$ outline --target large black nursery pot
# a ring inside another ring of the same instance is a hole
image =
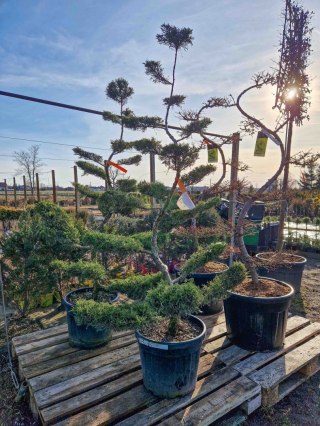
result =
[[[281,266],[274,268],[259,267],[259,274],[266,277],[285,282],[291,285],[294,289],[295,293],[300,292],[301,286],[302,276],[305,266],[307,259],[301,256],[295,255],[296,261],[288,263],[288,266]],[[262,260],[266,253],[259,253],[255,256],[259,259]]]
[[[190,315],[189,319],[200,326],[202,331],[198,336],[190,340],[179,342],[163,342],[155,341],[145,337],[138,331],[135,331],[139,346],[144,385],[147,390],[160,397],[167,398],[173,398],[187,394],[193,391],[196,384],[198,367],[202,343],[205,337],[206,327],[204,323],[198,318]]]
[[[70,301],[70,297],[72,294],[76,294],[80,295],[86,293],[90,293],[93,291],[92,287],[84,287],[67,293],[63,298],[63,304],[65,308],[67,315],[67,320],[69,336],[69,340],[70,346],[75,347],[86,349],[96,348],[105,344],[111,339],[112,335],[112,331],[108,326],[98,329],[90,325],[77,325],[75,319],[74,315],[72,311],[73,305]],[[120,295],[116,294],[110,297],[110,303],[115,302]]]
[[[277,280],[280,284],[289,288],[290,292],[284,296],[274,297],[254,297],[241,295],[233,292],[229,292],[229,297],[224,302],[224,306],[226,321],[228,338],[235,344],[247,350],[260,351],[266,351],[278,349],[282,347],[284,341],[289,307],[294,294],[294,290],[292,286],[286,283]]]

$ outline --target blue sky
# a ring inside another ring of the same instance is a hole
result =
[[[168,87],[154,85],[145,75],[142,63],[147,59],[161,60],[166,69],[170,69],[173,53],[156,43],[155,36],[163,22],[193,28],[194,45],[178,59],[176,93],[187,95],[186,108],[197,108],[211,96],[235,95],[249,84],[253,73],[273,66],[278,57],[277,51],[282,22],[281,13],[283,1],[247,0],[159,0],[97,0],[93,1],[85,0],[0,0],[0,90],[9,91],[100,110],[107,109],[117,112],[117,105],[106,99],[104,91],[108,82],[117,77],[125,77],[136,91],[129,106],[138,114],[163,115],[162,98],[168,95]],[[6,136],[104,148],[108,149],[110,141],[118,136],[120,130],[98,116],[0,97],[0,136]],[[302,127],[294,130],[293,152],[302,149],[319,150],[320,107],[320,55],[320,18],[318,0],[304,0],[304,7],[314,11],[313,53],[311,58],[312,96],[311,119]],[[56,145],[40,144],[40,157],[60,160],[45,160],[41,178],[43,183],[48,184],[51,169],[56,169],[57,183],[65,185],[72,181],[73,154],[71,148]],[[269,142],[267,156],[263,159],[253,157],[254,138],[245,136],[241,143],[241,157],[251,168],[246,177],[258,186],[277,165],[277,148]],[[258,117],[272,125],[276,113],[272,111],[273,93],[270,89],[248,96],[244,105]],[[237,131],[241,118],[237,112],[223,110],[210,115],[213,121],[210,131],[228,134]],[[32,143],[0,138],[1,155],[12,155],[14,151],[28,148]],[[12,178],[16,167],[11,158],[0,156],[0,180]],[[148,179],[148,162],[145,158],[140,167],[129,167],[129,175],[138,179]],[[171,178],[157,162],[157,179],[169,184]],[[99,184],[99,180],[81,176],[81,183]],[[160,131],[146,133],[165,141],[165,135]],[[138,134],[127,132],[127,140],[137,139]],[[299,170],[292,168],[292,177],[299,177]],[[198,163],[207,163],[204,151]],[[179,124],[173,113],[171,123]]]

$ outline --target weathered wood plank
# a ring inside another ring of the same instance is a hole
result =
[[[48,328],[48,329],[37,331],[20,336],[14,337],[12,340],[12,342],[15,347],[40,340],[44,339],[61,334],[66,333],[68,329],[66,323],[62,325]]]
[[[66,367],[69,375],[73,373],[73,364],[86,360],[94,358],[102,354],[113,352],[121,348],[130,346],[136,343],[136,338],[132,335],[112,340],[109,344],[108,344],[99,348],[90,350],[79,350],[69,353],[67,348],[65,349],[67,353],[62,356],[57,356],[57,357],[37,364],[27,365],[23,365],[23,372],[28,379],[53,371],[58,370],[61,368]]]
[[[15,350],[18,357],[21,355],[29,353],[34,351],[63,343],[68,341],[69,340],[68,333],[61,333],[61,334],[45,338],[40,340],[34,341],[15,347]]]
[[[233,345],[225,349],[219,353],[218,357],[221,361],[227,365],[230,365],[241,360],[249,355],[254,352],[246,350],[234,345]],[[288,318],[287,324],[286,335],[287,336],[301,329],[310,324],[310,320],[305,318],[296,316],[291,316],[293,317]]]
[[[220,323],[222,324],[215,325],[211,327],[207,328],[207,332],[205,342],[209,342],[211,341],[219,338],[225,336],[227,332],[226,325],[225,323]]]
[[[205,378],[197,381],[195,389],[193,393],[179,398],[171,399],[163,399],[140,412],[135,414],[119,423],[119,426],[150,426],[156,424],[164,418],[169,416],[190,405],[212,392],[219,387],[237,377],[237,372],[227,367],[225,367],[220,370],[211,374]]]
[[[79,375],[88,374],[100,374],[94,371],[100,368],[119,361],[123,368],[124,368],[123,360],[134,355],[138,356],[138,348],[136,344],[101,355],[101,356],[82,361],[78,363],[55,370],[49,372],[39,376],[34,377],[28,381],[34,391],[51,388],[53,386],[59,385],[67,387],[69,382],[68,381],[78,377]]]
[[[114,424],[123,418],[130,415],[134,411],[141,409],[158,401],[159,399],[145,389],[143,385],[140,385],[131,390],[127,391],[116,397],[88,409],[60,422],[56,423],[56,426],[78,425],[93,426],[112,424]]]
[[[209,353],[213,353],[218,351],[229,346],[231,346],[232,343],[231,342],[226,336],[224,336],[204,344],[203,348],[205,352]]]
[[[169,418],[160,423],[162,426],[174,426],[178,425],[191,426],[204,426],[209,425],[240,405],[247,400],[254,397],[260,393],[260,387],[246,377],[243,376],[224,386],[215,392],[200,400]]]
[[[320,355],[320,336],[318,335],[307,342],[287,353],[261,369],[250,374],[249,377],[257,383],[261,385],[262,389],[268,389],[273,387],[278,384],[292,374],[299,370],[305,365]]]
[[[283,354],[291,350],[297,346],[309,340],[314,336],[320,333],[320,323],[313,323],[302,329],[301,329],[285,338],[284,345],[281,349],[271,352],[257,353],[232,366],[243,375],[247,375],[248,374]]]
[[[142,380],[142,371],[140,370],[128,374],[114,381],[97,387],[68,399],[42,409],[40,413],[43,421],[45,425],[61,420],[78,412],[83,411],[91,406],[113,397],[120,393],[125,392],[136,385],[141,384]]]

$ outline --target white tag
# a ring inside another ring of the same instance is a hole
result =
[[[280,145],[279,141],[271,134],[267,131],[265,129],[261,129],[262,134],[263,133],[278,146]]]
[[[187,192],[183,192],[177,202],[177,206],[182,210],[191,210],[195,208],[195,206],[188,193]]]
[[[139,338],[139,343],[143,344],[143,345],[155,348],[164,350],[168,350],[168,345],[163,344],[159,343],[152,342],[144,339],[143,338]]]

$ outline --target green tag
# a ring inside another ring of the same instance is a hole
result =
[[[208,162],[211,163],[217,163],[218,161],[218,149],[216,148],[212,148],[208,146]]]
[[[254,156],[265,157],[266,150],[268,138],[264,133],[259,131],[257,137],[255,147]]]

